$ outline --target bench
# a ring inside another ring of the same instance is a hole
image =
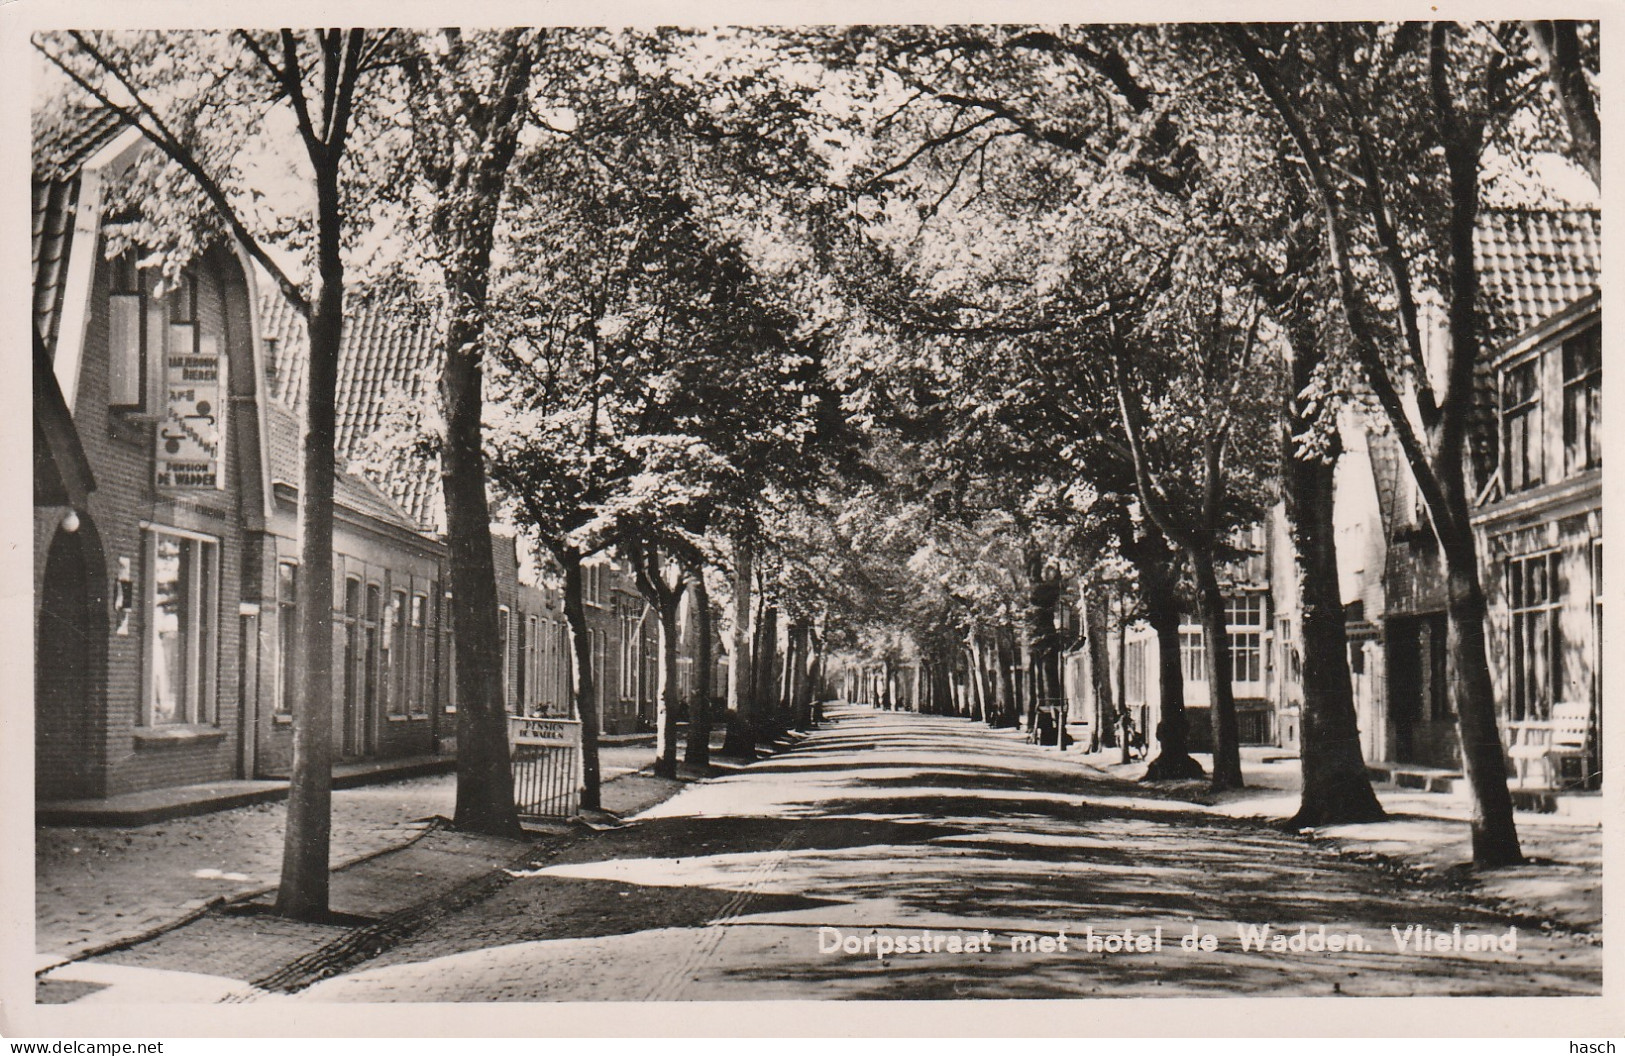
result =
[[[1585,703],[1559,703],[1553,706],[1550,719],[1517,721],[1509,724],[1510,741],[1507,754],[1515,765],[1520,789],[1527,786],[1527,770],[1532,761],[1541,765],[1546,783],[1544,787],[1556,788],[1562,773],[1562,761],[1571,758],[1584,760],[1587,755],[1591,733],[1591,706]]]

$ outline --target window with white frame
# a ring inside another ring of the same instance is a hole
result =
[[[149,725],[206,724],[213,721],[219,586],[219,549],[217,540],[153,528],[146,536],[148,579],[148,674],[146,680],[146,714]]]
[[[1600,326],[1593,326],[1562,342],[1563,384],[1563,423],[1566,472],[1573,473],[1601,467],[1602,447],[1600,432],[1602,368],[1601,359]]]
[[[1558,588],[1559,556],[1555,551],[1527,557],[1509,559],[1506,564],[1508,606],[1510,615],[1509,684],[1510,717],[1514,721],[1549,718],[1552,703],[1558,699],[1562,682],[1562,645],[1558,611],[1561,594]]]
[[[1232,664],[1232,681],[1236,683],[1255,683],[1263,681],[1263,631],[1265,616],[1265,600],[1263,594],[1244,594],[1226,600],[1226,616]]]
[[[537,714],[540,698],[540,692],[537,645],[538,619],[535,615],[527,615],[525,623],[523,646],[523,660],[521,669],[524,686],[523,706],[527,714]]]
[[[455,617],[453,604],[454,598],[452,591],[440,592],[438,583],[431,583],[431,590],[440,614],[439,628],[441,637],[440,668],[436,685],[443,687],[445,698],[444,713],[455,714],[457,709]]]
[[[1288,682],[1295,685],[1302,682],[1302,664],[1300,651],[1294,636],[1293,620],[1289,617],[1281,617],[1278,622],[1278,637],[1282,677]]]
[[[384,645],[390,692],[389,711],[390,716],[404,718],[410,714],[409,694],[410,678],[410,640],[407,631],[407,596],[405,590],[393,590],[385,614]]]
[[[509,628],[510,612],[507,606],[501,605],[498,611],[498,647],[500,652],[501,690],[501,699],[504,710],[511,714],[513,710],[511,687],[511,670],[509,652]]]
[[[1146,683],[1146,642],[1141,640],[1128,643],[1125,650],[1125,694],[1128,702],[1141,702],[1145,701]]]
[[[1208,666],[1205,639],[1201,630],[1180,630],[1180,653],[1182,674],[1185,682],[1206,682]]]
[[[433,673],[427,638],[428,633],[428,597],[421,593],[416,593],[411,597],[409,622],[411,630],[414,674],[409,692],[409,715],[420,716],[426,714],[428,697],[432,693]]]

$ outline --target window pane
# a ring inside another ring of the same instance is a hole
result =
[[[1565,341],[1563,345],[1564,371],[1565,380],[1572,380],[1601,367],[1600,327],[1594,327]]]
[[[187,646],[186,633],[191,614],[188,610],[188,556],[185,541],[167,536],[158,536],[155,547],[154,592],[154,626],[155,644],[153,652],[152,693],[152,714],[154,724],[185,722],[187,666]]]
[[[296,631],[297,567],[289,563],[280,563],[278,569],[278,608],[281,687],[277,700],[277,712],[291,715],[296,685],[297,670],[295,665],[297,656]]]
[[[194,276],[187,275],[181,278],[176,289],[172,290],[167,297],[170,323],[194,323],[196,316],[196,285]],[[189,343],[185,349],[190,350]]]
[[[142,373],[142,295],[136,294],[114,294],[110,299],[109,341],[110,405],[139,408],[143,402]]]
[[[190,647],[193,652],[193,675],[189,679],[189,721],[201,723],[214,722],[212,688],[216,681],[215,656],[215,599],[217,547],[213,544],[194,541],[186,543],[195,560],[193,568],[195,575],[190,584],[189,603],[195,608],[195,635],[191,636]]]

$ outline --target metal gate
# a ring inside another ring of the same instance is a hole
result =
[[[576,720],[540,717],[509,716],[509,734],[515,802],[522,817],[570,817],[579,812],[580,785],[581,723]]]

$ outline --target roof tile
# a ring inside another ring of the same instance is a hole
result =
[[[1502,209],[1485,212],[1474,238],[1486,311],[1490,313],[1496,337],[1502,342],[1517,336],[1599,289],[1601,270],[1601,213],[1593,209],[1548,210]]]
[[[386,425],[390,404],[401,398],[417,404],[433,399],[438,374],[437,345],[431,326],[422,321],[402,320],[385,307],[353,295],[346,307],[336,399],[337,449],[341,461],[365,461],[370,480],[411,516],[421,528],[434,529],[443,524],[439,462],[413,452],[375,451],[370,440]],[[273,289],[262,297],[261,320],[267,343],[268,383],[273,396],[287,407],[301,408],[307,397],[308,336],[303,318]]]

